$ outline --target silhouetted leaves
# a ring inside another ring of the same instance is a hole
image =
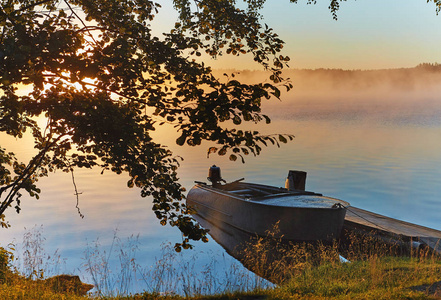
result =
[[[100,172],[126,173],[130,176],[126,186],[140,188],[142,196],[153,198],[153,211],[161,224],[179,227],[184,237],[183,241],[176,244],[176,250],[190,248],[190,240],[206,240],[205,232],[191,217],[184,202],[184,188],[179,184],[177,174],[179,159],[164,145],[156,143],[150,134],[163,124],[172,124],[179,134],[175,144],[194,146],[201,145],[204,140],[216,145],[208,149],[207,156],[213,153],[244,162],[244,155],[258,155],[263,146],[288,142],[292,135],[262,135],[258,132],[238,129],[245,122],[270,122],[270,118],[261,113],[261,100],[281,97],[281,88],[288,90],[293,86],[281,77],[281,70],[288,65],[289,57],[279,54],[284,43],[269,26],[262,24],[259,12],[265,0],[245,0],[248,7],[242,8],[231,0],[172,1],[180,16],[169,32],[157,36],[150,27],[162,6],[148,0],[119,0],[97,1],[72,0],[56,1],[1,0],[0,19],[0,131],[20,139],[26,130],[32,133],[38,154],[26,163],[18,162],[12,153],[0,148],[0,224],[6,226],[4,213],[9,206],[20,212],[21,191],[37,198],[40,192],[36,185],[38,178],[56,170],[71,172],[75,169],[99,167]],[[203,54],[211,57],[248,54],[265,69],[270,71],[269,81],[264,83],[246,84],[237,80],[234,74],[219,79],[214,77],[210,68],[199,62]],[[37,116],[46,117],[46,123],[42,128],[34,121]],[[30,92],[24,95],[16,90],[19,85],[27,86]],[[338,3],[331,0],[331,11],[338,9]]]
[[[279,141],[283,143],[287,143],[287,139],[282,135],[279,135]]]

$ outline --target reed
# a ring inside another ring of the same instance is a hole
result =
[[[95,286],[95,292],[86,298],[71,291],[56,291],[44,281],[46,275],[60,269],[64,261],[60,257],[44,254],[44,237],[37,230],[26,235],[23,250],[19,258],[13,244],[0,249],[0,299],[21,299],[25,300],[60,299],[72,300],[83,299],[125,299],[130,300],[165,299],[433,299],[441,297],[441,262],[439,257],[425,249],[416,249],[404,256],[397,256],[397,247],[392,244],[386,244],[369,235],[352,237],[349,243],[315,244],[303,244],[287,245],[279,242],[275,233],[272,239],[255,238],[240,249],[244,266],[278,284],[274,285],[259,277],[254,276],[237,264],[225,265],[225,258],[213,254],[208,264],[200,266],[197,262],[197,256],[183,259],[182,253],[175,253],[172,245],[164,243],[161,255],[153,266],[145,267],[136,260],[139,242],[137,236],[132,236],[126,239],[120,239],[115,232],[113,243],[108,247],[103,247],[98,241],[89,245],[85,251],[83,271],[88,273]],[[129,295],[135,285],[141,286],[143,291],[135,295]],[[340,256],[343,252],[350,262],[342,264]],[[225,274],[219,276],[219,269],[223,269]]]
[[[138,248],[138,237],[131,236],[123,241],[115,234],[112,245],[106,248],[101,246],[98,241],[94,244],[88,246],[85,252],[85,262],[83,268],[90,276],[95,287],[96,295],[103,297],[117,297],[127,295],[134,291],[145,291],[149,294],[167,296],[183,295],[187,297],[239,291],[244,292],[268,287],[270,283],[244,269],[237,262],[231,263],[227,261],[225,254],[220,256],[213,253],[209,255],[211,259],[205,264],[198,263],[200,252],[189,255],[185,252],[177,253],[171,243],[164,243],[161,248],[161,254],[152,266],[145,266],[136,259]],[[223,273],[219,274],[220,269]]]
[[[87,244],[84,252],[83,263],[78,269],[85,281],[94,285],[91,295],[98,298],[123,297],[136,292],[141,293],[146,292],[152,295],[170,296],[183,295],[187,297],[237,291],[245,292],[270,286],[268,282],[246,270],[237,261],[232,263],[227,254],[209,253],[204,255],[210,257],[207,263],[198,263],[200,252],[196,252],[190,256],[187,252],[176,253],[173,246],[169,243],[163,243],[161,254],[152,266],[147,266],[138,260],[140,243],[138,236],[133,235],[126,238],[120,238],[116,229],[110,245],[102,245],[99,239]],[[23,279],[31,285],[35,281],[39,281],[39,290],[45,278],[59,274],[65,269],[65,260],[61,258],[57,251],[53,254],[47,254],[44,248],[45,240],[42,227],[34,227],[25,233],[21,245],[15,249],[4,250],[12,256],[3,255],[4,261],[8,261],[6,269],[10,270],[10,275],[17,277],[17,281],[8,281],[15,286]],[[221,277],[218,270],[222,272]]]

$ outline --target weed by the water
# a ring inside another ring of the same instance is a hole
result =
[[[153,295],[165,295],[169,296],[182,295],[189,297],[201,295],[209,295],[226,292],[245,291],[266,288],[272,284],[246,270],[236,262],[228,262],[225,254],[219,255],[198,252],[188,253],[177,253],[171,243],[164,243],[162,247],[161,256],[155,260],[154,264],[150,266],[142,265],[136,258],[139,243],[138,237],[134,236],[121,240],[115,233],[112,244],[107,248],[100,245],[98,240],[92,245],[88,245],[85,252],[84,269],[91,277],[98,295],[103,296],[122,296],[141,290]],[[199,263],[200,255],[209,256],[210,260],[206,263]]]
[[[223,259],[213,254],[209,264],[202,265],[197,263],[197,252],[194,257],[182,259],[182,253],[176,253],[171,244],[165,244],[161,256],[153,266],[146,267],[137,262],[138,240],[136,235],[123,240],[115,234],[113,243],[107,248],[100,245],[97,241],[93,246],[89,245],[85,255],[86,269],[92,278],[98,292],[93,298],[98,299],[139,300],[162,299],[335,299],[431,299],[441,298],[441,263],[438,256],[424,249],[415,249],[405,256],[391,256],[398,249],[393,245],[375,244],[370,235],[360,240],[354,240],[347,246],[345,254],[350,263],[342,263],[339,255],[343,252],[340,244],[301,244],[289,245],[281,243],[276,239],[266,239],[256,238],[240,250],[243,264],[255,272],[277,283],[278,287],[270,285],[260,277],[252,276],[237,264],[222,268],[225,273],[220,276],[218,266]],[[48,256],[44,254],[42,247],[45,238],[37,234],[35,240],[24,243],[25,255],[21,255],[22,262],[19,268],[11,264],[14,253],[13,247],[0,249],[0,299],[20,299],[25,300],[62,299],[71,300],[84,299],[73,286],[69,289],[64,285],[54,285],[52,280],[45,280],[46,268],[55,268],[49,265]],[[134,283],[144,285],[144,292],[136,295],[128,296]],[[56,264],[62,259],[57,258],[49,261]],[[363,244],[369,240],[369,245]]]
[[[418,257],[411,258],[407,257],[373,256],[368,259],[349,263],[335,263],[331,262],[314,267],[308,267],[302,272],[294,276],[285,284],[274,291],[278,296],[285,298],[296,296],[300,298],[331,299],[347,298],[352,299],[420,299],[430,297],[429,293],[423,293],[415,287],[426,285],[430,285],[441,280],[441,263],[435,260]]]

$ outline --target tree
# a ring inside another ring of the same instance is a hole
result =
[[[177,170],[180,161],[166,146],[156,143],[150,133],[165,123],[172,124],[180,135],[176,141],[178,145],[200,145],[203,140],[215,142],[218,146],[209,148],[209,153],[228,154],[232,161],[251,153],[257,156],[267,143],[286,142],[289,135],[261,136],[259,132],[242,130],[238,127],[243,122],[270,122],[269,117],[261,113],[261,100],[273,97],[280,98],[280,87],[291,88],[290,83],[281,78],[281,71],[290,58],[279,54],[284,43],[271,28],[262,24],[259,11],[266,0],[244,0],[245,8],[241,8],[232,0],[173,0],[173,5],[180,15],[173,28],[162,35],[156,36],[150,26],[161,8],[160,4],[147,0],[1,0],[0,17],[0,132],[19,138],[28,130],[32,133],[38,154],[28,162],[19,162],[14,154],[0,147],[0,224],[8,228],[5,215],[7,209],[13,207],[19,212],[22,192],[38,198],[40,191],[36,184],[39,177],[45,176],[57,169],[72,173],[77,168],[99,168],[104,172],[126,173],[130,176],[128,187],[140,187],[142,197],[153,197],[153,210],[161,223],[178,227],[184,235],[183,243],[176,243],[176,250],[190,247],[190,240],[206,240],[205,231],[193,221],[184,203],[184,188],[178,183]],[[202,55],[214,57],[225,55],[249,54],[270,73],[269,83],[244,84],[229,76],[224,80],[216,78],[201,59]],[[46,116],[46,126],[40,128],[35,120],[36,116]],[[20,93],[19,85],[31,85],[32,91],[27,94]],[[339,0],[330,0],[332,13],[337,12]],[[440,0],[434,0],[439,9]]]
[[[340,8],[340,4],[341,2],[345,2],[348,0],[329,0],[329,5],[328,7],[331,13],[334,20],[337,20],[337,13]],[[436,8],[436,13],[438,14],[441,10],[441,0],[426,0],[427,3],[432,2],[435,4]],[[307,5],[308,4],[316,4],[318,0],[306,0]],[[290,0],[291,3],[297,3],[300,1],[298,0]]]
[[[262,136],[257,132],[240,130],[226,125],[228,120],[238,126],[242,121],[269,122],[269,118],[260,112],[261,99],[280,96],[279,84],[291,87],[279,77],[283,67],[289,59],[278,54],[283,44],[271,28],[260,25],[257,10],[263,1],[249,1],[248,9],[238,9],[232,1],[172,1],[180,16],[173,29],[162,36],[155,36],[149,28],[160,8],[159,4],[146,0],[115,0],[101,1],[79,0],[3,0],[0,12],[0,87],[2,91],[0,102],[0,130],[4,133],[20,138],[27,129],[32,132],[39,153],[27,163],[20,162],[5,149],[0,148],[0,210],[2,227],[6,227],[5,210],[13,205],[19,213],[22,191],[38,198],[39,190],[36,184],[38,178],[58,169],[71,173],[76,168],[100,167],[102,172],[129,173],[128,187],[140,187],[142,197],[153,197],[153,210],[161,223],[179,227],[185,237],[182,243],[176,244],[176,249],[188,248],[190,240],[206,239],[204,230],[192,220],[183,201],[184,188],[178,183],[177,170],[180,162],[166,147],[155,142],[149,134],[164,123],[172,124],[181,135],[175,143],[195,146],[206,140],[218,143],[220,147],[213,147],[208,150],[223,155],[231,152],[230,159],[234,160],[250,153],[257,155],[267,142],[286,142],[286,136]],[[223,81],[212,76],[211,69],[196,60],[203,52],[213,57],[227,53],[233,55],[251,53],[255,60],[271,72],[272,83],[244,85],[230,77]],[[47,124],[43,129],[39,127],[34,117],[46,116]],[[23,95],[18,88],[19,84],[32,86],[32,92]]]

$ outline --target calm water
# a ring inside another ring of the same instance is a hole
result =
[[[305,98],[291,93],[280,103],[266,105],[267,110],[273,117],[273,123],[261,130],[268,133],[276,132],[291,133],[297,135],[294,141],[279,148],[267,147],[259,157],[248,157],[245,164],[229,161],[225,157],[211,156],[208,160],[205,147],[193,148],[180,147],[173,145],[175,134],[169,129],[162,130],[160,139],[184,159],[179,173],[183,185],[189,190],[194,180],[205,180],[209,166],[213,164],[221,166],[224,179],[231,181],[244,177],[247,181],[282,186],[289,169],[308,171],[307,189],[345,200],[358,207],[403,220],[441,230],[441,102],[436,99],[436,93],[411,92],[369,96],[359,94],[328,97],[324,95]],[[80,219],[75,207],[76,202],[71,175],[59,172],[39,182],[42,192],[40,200],[22,199],[22,212],[18,215],[11,210],[7,216],[13,228],[1,231],[1,246],[11,242],[20,246],[25,232],[37,226],[45,239],[45,252],[50,254],[57,251],[65,261],[55,272],[80,274],[86,281],[91,279],[82,266],[85,262],[85,249],[92,249],[98,240],[102,250],[109,252],[116,231],[123,244],[127,237],[140,235],[136,255],[137,262],[144,268],[149,268],[162,257],[163,243],[179,241],[181,237],[176,229],[160,226],[151,210],[151,200],[141,198],[137,189],[128,189],[126,185],[127,177],[108,173],[103,175],[97,170],[80,170],[75,173],[76,184],[80,193],[80,209],[86,218]],[[215,268],[217,276],[240,266],[211,240],[208,244],[196,243],[195,249],[178,256],[181,266],[198,258],[194,268],[204,276],[203,272],[214,258],[220,262]],[[32,151],[32,144],[27,141],[18,143],[2,137],[1,144],[13,147],[23,156],[28,156]],[[142,281],[130,291],[141,291],[150,287]],[[117,256],[112,262],[118,264]]]

